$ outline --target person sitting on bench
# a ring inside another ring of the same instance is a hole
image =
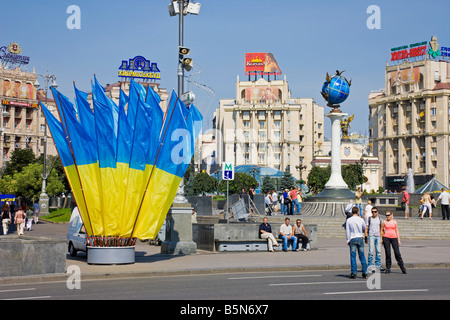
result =
[[[295,251],[299,251],[296,249],[297,245],[297,237],[294,236],[293,230],[291,225],[290,224],[290,220],[289,218],[285,218],[285,223],[280,226],[280,233],[279,238],[283,240],[283,251],[287,251],[288,241],[292,241],[292,250]]]
[[[280,246],[275,238],[272,233],[271,226],[268,222],[268,218],[264,216],[263,222],[259,227],[259,237],[262,239],[267,239],[268,243],[268,249],[270,252],[274,252],[273,247],[274,246]]]

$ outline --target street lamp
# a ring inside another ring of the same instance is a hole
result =
[[[168,7],[170,16],[179,15],[179,33],[178,56],[178,67],[177,71],[178,81],[178,96],[181,99],[184,93],[184,70],[188,71],[192,70],[193,62],[192,58],[185,58],[184,56],[190,54],[190,49],[184,47],[183,41],[184,15],[190,14],[197,15],[199,14],[201,5],[198,3],[191,2],[188,0],[172,0]],[[175,198],[174,203],[187,203],[188,201],[184,195],[184,183],[183,179],[182,179]]]
[[[368,159],[364,159],[362,155],[361,158],[354,163],[357,165],[361,165],[362,175],[361,191],[364,192],[364,167],[369,165],[369,161]]]
[[[302,164],[298,165],[296,165],[295,168],[299,171],[300,175],[299,178],[300,176],[300,180],[302,180],[302,171],[307,169],[307,166]]]
[[[39,202],[41,210],[41,214],[44,216],[49,214],[49,199],[46,193],[46,182],[48,175],[46,166],[47,150],[47,124],[44,116],[44,153],[43,168],[43,172],[41,176],[42,178],[42,190],[40,195]],[[50,86],[51,87],[57,88],[56,77],[55,75],[49,75],[48,69],[46,75],[36,74],[43,78],[45,82],[45,103],[47,106],[48,98],[48,94],[49,84],[51,80],[52,82]],[[40,86],[37,77],[34,86],[37,90]]]

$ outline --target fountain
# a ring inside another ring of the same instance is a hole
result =
[[[407,183],[406,190],[409,194],[414,193],[415,189],[414,179],[412,170],[413,169],[409,168],[407,174]]]

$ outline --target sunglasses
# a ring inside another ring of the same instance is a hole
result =
[[[373,213],[377,213],[379,211],[370,211]]]
[[[390,214],[386,214],[386,217],[390,217],[392,215]]]

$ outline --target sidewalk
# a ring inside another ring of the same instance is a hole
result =
[[[81,252],[74,259],[67,254],[66,268],[72,265],[79,266],[82,279],[96,279],[118,277],[163,276],[186,274],[194,274],[234,272],[290,271],[328,269],[350,269],[349,249],[344,239],[318,238],[319,249],[306,252],[234,252],[216,253],[199,249],[195,255],[176,256],[161,254],[160,247],[138,241],[136,245],[136,263],[127,265],[88,265],[86,261],[86,255]],[[450,240],[404,240],[400,249],[407,268],[450,268]],[[33,231],[24,233],[30,236],[42,236],[65,240],[67,225],[43,222],[33,226]],[[0,283],[18,281],[67,280],[67,275],[55,274],[23,277],[0,278]],[[382,266],[384,263],[384,252],[382,248]],[[393,269],[397,268],[394,257],[393,259]]]

